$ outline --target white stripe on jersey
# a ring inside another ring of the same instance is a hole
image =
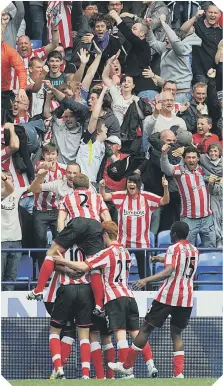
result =
[[[92,257],[87,258],[86,262],[91,269],[100,268],[102,269],[102,274],[104,283],[105,291],[105,303],[123,296],[134,297],[133,292],[129,289],[128,284],[129,270],[132,264],[131,256],[126,248],[119,244],[114,243],[108,248],[96,254]]]
[[[167,250],[164,263],[165,267],[171,265],[174,269],[170,277],[165,280],[158,293],[155,299],[159,302],[173,306],[189,307],[193,307],[193,281],[196,271],[199,259],[199,252],[196,247],[191,244],[186,240],[181,240],[175,244],[170,246]]]

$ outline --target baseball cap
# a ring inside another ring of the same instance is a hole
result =
[[[187,146],[191,145],[192,141],[192,133],[181,129],[178,129],[176,133],[177,138],[177,142],[182,146]]]
[[[106,141],[114,144],[119,144],[117,145],[121,146],[121,142],[120,138],[117,137],[117,136],[111,135],[113,136],[109,136],[106,140]]]

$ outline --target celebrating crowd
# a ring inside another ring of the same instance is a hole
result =
[[[4,290],[13,290],[23,252],[12,249],[47,248],[47,236],[50,231],[54,240],[47,253],[40,251],[32,254],[33,260],[37,261],[39,271],[37,287],[28,295],[31,300],[41,298],[47,282],[51,276],[51,283],[45,298],[46,307],[53,316],[51,320],[50,347],[57,378],[64,378],[63,368],[69,355],[74,336],[73,322],[68,326],[71,316],[68,311],[74,298],[79,309],[76,319],[81,348],[82,373],[84,378],[89,378],[90,360],[89,327],[93,315],[104,320],[104,301],[108,315],[113,315],[111,330],[116,331],[120,363],[125,361],[128,348],[125,330],[129,328],[134,339],[139,328],[137,307],[131,291],[125,287],[130,256],[125,248],[134,248],[140,279],[146,278],[147,271],[142,250],[150,248],[150,231],[156,237],[162,230],[170,230],[174,223],[179,225],[178,234],[195,246],[200,235],[201,247],[214,248],[223,246],[222,233],[222,104],[223,98],[222,79],[223,48],[221,11],[211,2],[174,2],[150,1],[126,2],[114,1],[104,2],[78,1],[28,2],[14,1],[1,13],[1,97],[1,154],[2,170],[1,175],[2,249],[11,249],[2,253],[2,278]],[[91,352],[98,379],[104,377],[96,330],[91,329]],[[103,325],[100,329],[106,362],[114,362],[114,351],[109,330]],[[120,310],[110,307],[111,300],[124,297],[121,310],[128,306],[133,316],[128,325],[117,322]],[[150,375],[157,376],[149,343],[140,347]],[[62,254],[74,246],[74,259],[82,262],[88,257],[86,265],[62,265]],[[96,268],[109,266],[114,284],[112,288],[106,274],[101,280],[101,271]],[[111,254],[123,256],[118,262],[119,271],[112,272]],[[174,363],[176,376],[182,375],[182,361],[179,369],[179,357]],[[114,368],[107,367],[107,377],[112,378]],[[126,368],[131,368],[134,361],[128,357]],[[57,307],[52,308],[58,286]],[[182,352],[173,338],[175,352]],[[104,245],[112,250],[108,259]],[[58,354],[58,339],[63,353]],[[127,264],[123,269],[122,258]]]

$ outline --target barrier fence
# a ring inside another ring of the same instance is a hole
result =
[[[148,276],[155,273],[155,263],[149,263],[149,260],[152,255],[157,255],[158,252],[164,253],[167,248],[160,248],[151,248],[147,249],[141,248],[136,249],[132,248],[128,249],[130,253],[140,252],[143,251],[144,253],[144,272],[146,272],[146,276]],[[18,279],[16,282],[10,281],[2,281],[2,284],[14,284],[19,286],[27,284],[29,290],[37,284],[38,271],[37,266],[35,263],[36,259],[34,257],[33,262],[33,272],[31,276],[28,280],[22,280]],[[14,249],[4,248],[0,251],[5,252],[15,252],[28,253],[28,256],[32,258],[31,253],[47,251],[49,249],[43,248],[22,248]],[[198,248],[201,253],[205,252],[208,253],[222,253],[222,249],[216,248]],[[202,285],[209,285],[207,286],[216,285],[223,285],[222,279],[221,281],[217,280],[202,280]],[[194,286],[196,287],[200,282],[199,280],[194,280]],[[157,289],[158,283],[154,283],[150,286]],[[131,276],[133,273],[130,270],[130,278],[129,282],[132,283]]]
[[[2,375],[7,379],[47,379],[51,373],[52,369],[52,362],[49,352],[49,318],[2,318],[2,352],[1,356],[2,370]],[[195,317],[191,319],[189,324],[183,335],[185,355],[185,377],[190,378],[194,377],[199,378],[219,378],[222,374],[222,318],[218,317]],[[154,356],[154,360],[159,372],[159,377],[167,378],[173,376],[172,356],[172,343],[170,337],[169,320],[167,320],[162,329],[156,329],[150,337],[150,341]],[[68,378],[80,378],[81,374],[80,353],[79,342],[76,338],[72,351],[72,354],[65,369],[65,376]],[[134,368],[134,373],[136,378],[147,378],[147,368],[140,354]],[[95,375],[92,367],[91,372],[91,378]],[[144,318],[140,318],[141,324]]]

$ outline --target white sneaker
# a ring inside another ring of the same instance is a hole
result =
[[[83,376],[82,375],[82,379],[86,379],[84,380],[90,379],[89,376],[85,376],[87,375]]]
[[[130,374],[132,375],[122,375],[120,379],[119,377],[120,380],[128,380],[134,378],[134,374]]]
[[[62,367],[59,367],[56,373],[55,379],[66,379],[64,375],[64,372]]]
[[[147,365],[148,370],[148,374],[149,378],[157,378],[158,376],[158,371],[155,366],[153,366]]]
[[[108,363],[109,368],[113,369],[112,370],[120,373],[127,376],[133,375],[133,368],[126,369],[123,367],[123,363],[119,362],[115,363],[111,362]]]
[[[183,379],[184,377],[184,375],[182,373],[180,374],[179,375],[175,377],[175,376],[172,378],[176,378]]]

